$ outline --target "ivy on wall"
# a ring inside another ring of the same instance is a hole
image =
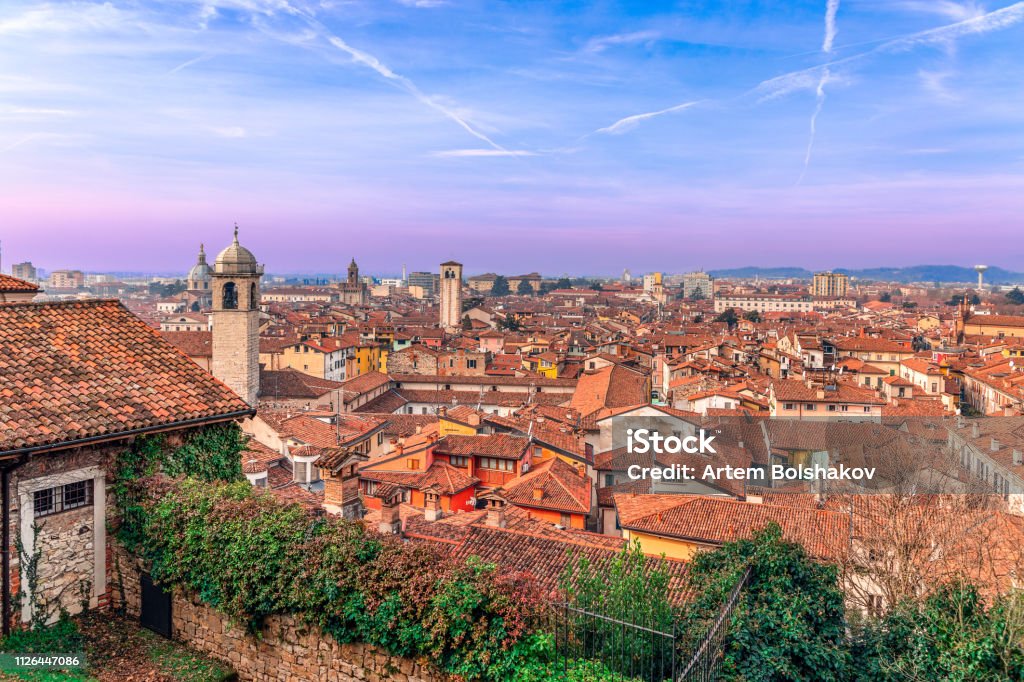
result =
[[[306,624],[317,626],[340,642],[359,641],[379,646],[398,656],[430,660],[437,668],[465,679],[514,680],[514,671],[532,659],[546,606],[539,589],[528,576],[501,572],[479,560],[457,561],[435,546],[367,532],[363,526],[338,517],[312,518],[297,505],[288,505],[246,483],[210,484],[187,478],[175,481],[149,479],[137,482],[149,495],[139,495],[140,517],[137,551],[151,563],[153,578],[161,583],[184,588],[257,634],[266,616],[290,613]]]
[[[139,480],[160,473],[173,477],[185,476],[208,482],[230,482],[243,480],[241,465],[241,454],[248,440],[236,423],[229,422],[209,426],[189,432],[181,443],[172,445],[165,434],[144,435],[137,438],[118,456],[115,462],[112,489],[116,497],[121,518],[118,537],[130,549],[137,548],[141,543],[143,511],[141,496],[146,493],[135,484]]]

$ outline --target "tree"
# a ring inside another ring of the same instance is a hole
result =
[[[534,289],[530,281],[526,279],[522,279],[518,282],[516,294],[529,296],[535,293]]]
[[[746,312],[743,316],[744,319],[754,323],[758,323],[761,321],[761,317],[758,311],[755,310],[753,311]]]
[[[892,294],[889,292],[883,292],[879,297],[879,302],[891,302],[892,298]]]
[[[697,288],[692,292],[691,292],[689,296],[690,300],[694,301],[698,301],[705,300],[704,294],[701,288]]]
[[[1008,302],[1014,305],[1024,305],[1024,292],[1018,287],[1016,287],[1006,294],[1006,298]]]
[[[472,323],[471,319],[468,315],[464,315],[462,319],[462,328],[464,331],[468,331],[472,330]]]
[[[507,279],[501,275],[497,275],[494,281],[491,290],[491,295],[496,297],[507,296],[510,292],[510,290]]]
[[[557,289],[568,289],[572,288],[572,283],[570,279],[566,277],[562,277],[557,280],[555,287]]]
[[[736,325],[739,319],[735,310],[730,307],[713,319],[716,322],[725,322],[731,330]]]
[[[508,313],[499,323],[499,328],[508,331],[518,331],[520,328],[520,323],[514,314]]]
[[[856,636],[853,655],[859,662],[857,680],[861,682],[894,682],[906,680],[1024,680],[1024,650],[1021,643],[1024,636],[1024,597],[1019,593],[1010,593],[987,604],[974,585],[958,581],[945,584],[924,599],[903,601],[882,619],[869,621]]]
[[[727,543],[715,551],[697,553],[688,567],[687,581],[695,596],[687,603],[680,620],[680,638],[686,650],[694,650],[718,614],[737,582],[749,567],[749,578],[739,597],[722,650],[721,679],[745,682],[787,680],[845,681],[849,679],[850,655],[846,645],[846,627],[843,599],[837,567],[812,560],[800,545],[783,540],[781,527],[773,522],[747,539]]]
[[[600,291],[603,289],[601,282],[594,280],[589,283],[589,287],[591,290]]]

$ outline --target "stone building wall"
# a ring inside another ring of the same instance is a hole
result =
[[[428,663],[393,656],[378,648],[360,643],[340,644],[314,627],[304,625],[291,616],[274,616],[267,619],[258,636],[247,633],[243,626],[231,623],[226,616],[195,598],[177,591],[172,598],[172,635],[174,639],[230,665],[242,682],[445,682],[448,678],[432,669]],[[141,609],[140,562],[118,545],[113,552],[119,572],[112,590],[115,605],[119,605],[123,593],[125,610],[132,618],[138,618]]]

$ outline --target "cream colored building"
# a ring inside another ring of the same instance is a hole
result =
[[[259,386],[259,281],[264,271],[249,250],[239,244],[237,225],[233,242],[217,256],[212,273],[213,294],[212,373],[250,405],[256,406]]]
[[[814,274],[811,292],[813,296],[835,298],[841,298],[846,296],[848,292],[848,276],[844,274],[827,271]]]

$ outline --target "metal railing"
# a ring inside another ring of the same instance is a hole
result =
[[[667,631],[615,618],[564,603],[554,604],[554,634],[559,666],[565,674],[573,661],[587,660],[599,663],[606,669],[618,675],[619,680],[632,682],[662,682],[675,680],[678,665],[677,634],[673,626]]]
[[[743,574],[731,591],[718,614],[694,651],[692,657],[686,665],[678,678],[678,682],[713,682],[718,679],[723,659],[723,645],[728,632],[730,620],[741,593],[749,580],[751,569],[749,565]]]

